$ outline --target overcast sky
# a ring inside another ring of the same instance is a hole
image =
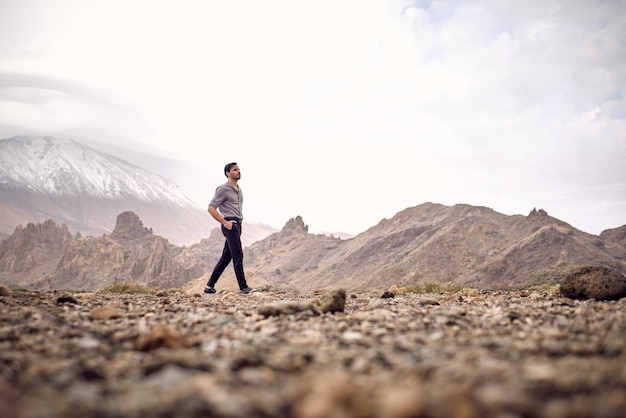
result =
[[[535,207],[592,234],[626,224],[626,1],[574,0],[397,1],[393,0],[243,1],[75,0],[0,0],[0,139],[18,135],[52,135],[99,143],[100,148],[170,178],[208,202],[216,186],[224,181],[222,167],[234,160],[241,166],[246,218],[281,228],[289,218],[301,215],[312,231],[339,231],[357,234],[404,209],[426,202],[486,206],[504,214],[527,214]]]

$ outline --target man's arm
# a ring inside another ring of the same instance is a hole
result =
[[[232,228],[232,224],[236,221],[228,221],[224,219],[224,218],[213,205],[209,205],[208,210],[209,214],[218,222],[226,227],[226,229],[231,230]]]

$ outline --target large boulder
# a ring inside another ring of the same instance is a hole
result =
[[[615,300],[626,296],[626,277],[618,271],[602,266],[587,266],[575,269],[565,277],[560,286],[561,293],[566,297],[573,299]]]

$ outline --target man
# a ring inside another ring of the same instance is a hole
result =
[[[226,165],[224,169],[224,173],[228,180],[217,188],[214,196],[209,205],[208,210],[212,217],[221,224],[221,230],[226,239],[222,255],[215,267],[204,291],[207,295],[216,293],[214,286],[228,264],[232,259],[237,281],[242,294],[249,294],[252,290],[246,283],[243,265],[243,253],[241,241],[242,225],[243,216],[242,215],[243,195],[238,183],[241,177],[240,170],[237,164],[233,162]]]

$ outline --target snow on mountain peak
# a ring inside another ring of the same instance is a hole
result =
[[[114,199],[130,197],[146,201],[170,202],[177,205],[187,207],[200,207],[198,201],[190,194],[171,181],[108,154],[101,152],[74,140],[49,137],[16,137],[0,140],[0,187],[9,188],[25,188],[55,196],[68,195],[72,196],[81,195]]]

